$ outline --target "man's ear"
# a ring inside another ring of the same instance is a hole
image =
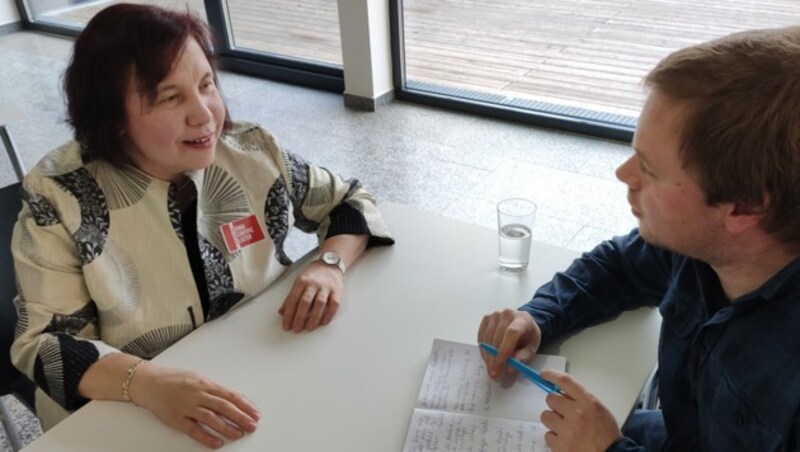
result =
[[[761,202],[741,202],[733,203],[725,219],[725,226],[728,231],[735,234],[743,232],[755,227],[758,227],[766,209],[767,202],[766,199]]]

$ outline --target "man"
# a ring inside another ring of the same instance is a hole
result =
[[[800,213],[800,27],[741,33],[675,52],[658,64],[644,82],[651,91],[641,114],[633,142],[634,154],[615,172],[628,187],[628,200],[640,226],[629,234],[601,244],[537,291],[532,300],[515,312],[509,309],[484,316],[477,338],[500,348],[498,359],[483,356],[493,379],[504,371],[507,356],[529,360],[541,345],[564,333],[604,321],[627,309],[657,305],[663,317],[659,354],[659,411],[636,411],[621,432],[610,412],[602,404],[602,394],[592,395],[568,375],[547,369],[541,375],[560,386],[566,395],[549,395],[541,420],[549,431],[544,439],[553,451],[637,450],[724,451],[800,451]]]

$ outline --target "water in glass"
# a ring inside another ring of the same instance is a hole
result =
[[[508,224],[500,227],[499,242],[499,259],[501,267],[507,270],[514,271],[521,271],[527,267],[529,259],[531,243],[531,230],[528,226],[521,224]]]

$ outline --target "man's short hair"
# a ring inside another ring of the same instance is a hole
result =
[[[681,159],[685,168],[696,175],[710,205],[729,202],[763,211],[760,227],[784,243],[800,244],[800,26],[778,29],[743,32],[674,52],[661,61],[645,78],[645,85],[671,99],[687,103],[689,113],[683,128]]]

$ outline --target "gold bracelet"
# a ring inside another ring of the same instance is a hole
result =
[[[130,366],[127,370],[125,379],[122,385],[122,395],[124,400],[138,406],[133,400],[130,396],[129,392],[129,388],[133,378],[138,368],[141,364],[145,362],[144,358],[139,360]]]

